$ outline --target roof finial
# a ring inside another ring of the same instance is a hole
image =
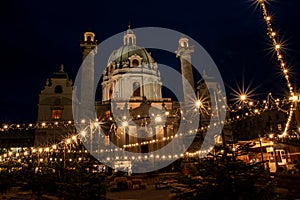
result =
[[[60,72],[64,72],[64,65],[62,63],[60,67]]]
[[[128,25],[128,30],[132,29],[131,28],[131,25],[129,20]]]

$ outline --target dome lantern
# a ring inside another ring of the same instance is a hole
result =
[[[125,34],[123,40],[124,45],[136,45],[136,37],[132,30],[131,31],[130,25],[128,25],[128,29]]]

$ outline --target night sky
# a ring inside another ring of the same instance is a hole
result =
[[[39,92],[44,88],[45,80],[51,77],[52,73],[59,70],[59,65],[64,64],[65,70],[73,80],[81,64],[81,54],[79,46],[79,42],[85,31],[91,30],[96,34],[96,38],[100,42],[115,34],[126,30],[129,20],[132,28],[147,27],[161,27],[173,29],[184,33],[194,39],[206,49],[216,63],[227,86],[228,99],[232,91],[228,86],[237,89],[236,81],[241,88],[243,80],[246,87],[252,82],[251,89],[258,87],[254,92],[258,95],[254,98],[264,98],[270,91],[276,96],[287,96],[287,89],[270,47],[260,9],[255,9],[248,0],[172,1],[69,1],[20,1],[10,0],[2,2],[1,8],[1,62],[0,85],[1,96],[0,101],[0,122],[34,122],[36,118]],[[286,42],[286,58],[293,71],[293,76],[292,80],[299,89],[300,81],[296,79],[300,72],[299,68],[300,60],[300,0],[274,0],[268,7],[271,14],[274,27]],[[159,61],[159,57],[152,54],[155,59]],[[119,44],[122,45],[122,37]]]

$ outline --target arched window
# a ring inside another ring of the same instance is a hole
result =
[[[113,71],[113,67],[112,63],[109,67],[109,73],[111,74]]]
[[[135,67],[139,66],[139,61],[136,59],[135,58],[132,62],[133,67]]]
[[[129,45],[133,43],[132,38],[133,37],[129,37],[129,44],[128,42]]]
[[[140,89],[141,91],[140,84],[138,82],[134,82],[133,85],[133,96],[141,96],[141,92]]]
[[[62,93],[63,91],[63,89],[61,85],[57,85],[54,90],[55,93],[58,94]]]
[[[113,86],[111,86],[109,90],[109,99],[112,99],[113,95]]]
[[[60,109],[55,109],[53,110],[52,111],[52,119],[61,119],[62,117],[62,110]]]

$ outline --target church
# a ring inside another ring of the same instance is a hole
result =
[[[107,66],[103,72],[101,82],[98,87],[100,87],[102,92],[102,97],[101,101],[94,101],[97,120],[100,123],[104,124],[103,129],[105,133],[105,143],[111,143],[130,152],[143,153],[153,152],[165,146],[174,138],[178,136],[178,130],[181,118],[181,112],[180,103],[169,98],[163,97],[162,90],[163,85],[161,79],[158,64],[149,52],[144,48],[137,45],[137,37],[130,27],[125,32],[123,38],[123,45],[111,53],[107,61]],[[35,145],[48,145],[62,140],[66,135],[80,132],[75,129],[72,112],[72,90],[74,90],[72,81],[64,70],[62,65],[60,71],[54,73],[50,80],[46,81],[45,88],[40,94],[38,108],[38,123],[51,122],[52,126],[37,128],[35,134]],[[191,61],[194,48],[189,43],[188,38],[183,37],[178,39],[178,48],[175,55],[180,59],[181,69],[181,74],[188,81],[182,82],[183,92],[188,91],[187,87],[191,87],[195,90]],[[94,57],[97,53],[98,43],[93,32],[85,32],[83,39],[80,43],[83,62],[90,62],[94,68]],[[83,104],[90,100],[85,98],[94,94],[94,88],[85,89],[94,82],[93,69],[84,69],[83,73],[89,74],[91,78],[82,82],[81,88],[76,88],[81,90],[81,99],[76,100]],[[196,88],[198,99],[204,95],[209,96],[209,92],[207,87],[202,85],[206,83],[201,82],[202,86]],[[191,130],[194,134],[203,139],[203,135],[198,135],[202,131],[199,124],[199,130]],[[211,114],[209,110],[200,118],[208,119],[208,125]],[[206,104],[209,104],[209,98],[206,98]],[[117,117],[113,113],[118,113]],[[179,148],[175,146],[172,148]]]

